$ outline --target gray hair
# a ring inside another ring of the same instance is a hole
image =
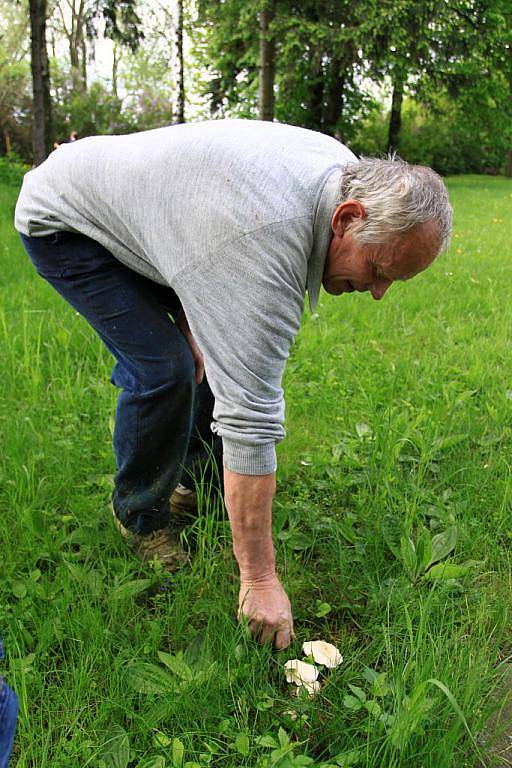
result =
[[[349,230],[359,244],[386,245],[399,233],[406,233],[417,225],[432,222],[438,229],[440,243],[439,252],[445,250],[449,244],[452,225],[452,210],[444,183],[439,175],[428,167],[409,164],[399,157],[391,156],[385,159],[364,157],[344,167],[337,205],[348,199],[358,200],[364,207],[367,215],[364,219],[355,219]]]

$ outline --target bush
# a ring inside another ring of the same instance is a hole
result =
[[[405,100],[402,112],[402,123],[398,153],[408,162],[430,166],[443,175],[471,173],[498,173],[503,172],[508,151],[512,145],[512,134],[506,110],[495,100],[488,96],[484,98],[480,94],[466,93],[453,100],[446,95],[439,95],[428,106],[409,99]],[[369,116],[360,126],[350,147],[358,154],[373,155],[386,152],[389,114],[381,111]]]
[[[20,186],[24,175],[30,168],[30,166],[24,164],[20,158],[13,153],[9,153],[9,154],[0,158],[0,184],[18,187]]]

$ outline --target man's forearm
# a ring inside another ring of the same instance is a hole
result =
[[[225,501],[233,536],[233,551],[239,566],[241,578],[245,581],[258,581],[275,574],[275,558],[272,537],[272,500],[276,489],[275,474],[259,476],[240,475],[224,468]]]
[[[247,619],[250,633],[258,638],[260,643],[271,642],[278,650],[287,647],[293,638],[293,621],[290,602],[276,574],[275,567],[275,556],[272,538],[272,501],[275,491],[275,474],[256,476],[240,475],[224,469],[225,500],[233,536],[233,550],[239,566],[241,578],[238,617]]]

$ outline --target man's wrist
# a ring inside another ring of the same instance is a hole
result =
[[[274,565],[266,570],[262,570],[261,567],[257,569],[240,569],[240,581],[246,586],[256,586],[270,582],[276,579],[277,577],[276,571]]]
[[[263,535],[252,527],[241,526],[233,532],[233,546],[235,558],[238,564],[241,578],[257,581],[275,572],[275,553],[271,530],[269,530]]]

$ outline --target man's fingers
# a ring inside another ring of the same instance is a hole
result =
[[[292,631],[288,627],[280,630],[276,633],[274,642],[274,646],[276,650],[280,650],[286,648],[290,645],[292,640],[294,636]]]
[[[261,628],[259,635],[258,640],[261,645],[273,642],[276,631],[276,627],[266,625]]]
[[[267,643],[272,643],[275,649],[279,650],[288,647],[291,643],[295,636],[292,627],[288,626],[275,626],[261,623],[252,618],[248,624],[250,634],[259,644],[263,645]]]
[[[272,642],[276,631],[276,627],[273,627],[255,619],[251,619],[248,624],[249,631],[252,638],[261,644],[261,645]]]

